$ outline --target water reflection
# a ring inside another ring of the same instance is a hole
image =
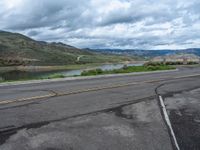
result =
[[[41,78],[52,74],[53,73],[55,72],[31,72],[19,71],[15,70],[17,71],[12,71],[8,72],[0,73],[0,79],[7,81],[8,80],[17,80],[30,79]]]
[[[84,70],[66,70],[64,71],[56,71],[40,72],[33,72],[17,71],[12,71],[8,72],[0,73],[0,81],[3,80],[7,81],[10,80],[19,80],[32,79],[41,78],[45,78],[53,74],[61,74],[65,76],[70,76],[81,75],[81,72]],[[105,64],[107,65],[103,65],[95,68],[99,68],[103,70],[108,70],[119,69],[123,67],[125,65],[123,64]],[[127,66],[140,66],[143,64],[127,64]]]

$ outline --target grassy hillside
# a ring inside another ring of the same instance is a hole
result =
[[[106,55],[102,55],[83,50],[61,43],[49,43],[37,41],[23,35],[16,33],[12,33],[8,32],[0,31],[0,66],[7,66],[30,65],[61,65],[76,64],[93,63],[110,62],[124,60],[128,60],[127,57],[121,57]]]

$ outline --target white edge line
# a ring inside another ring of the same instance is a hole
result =
[[[175,70],[166,70],[160,71],[144,72],[136,72],[132,73],[116,74],[110,74],[104,75],[90,76],[74,77],[70,77],[54,79],[50,79],[36,80],[24,81],[20,81],[5,83],[0,83],[0,87],[7,86],[24,85],[29,84],[33,84],[46,83],[50,82],[67,81],[79,80],[92,79],[96,79],[108,77],[115,77],[128,76],[135,75],[152,74],[158,73],[173,72],[178,71],[178,69],[173,69]]]
[[[164,102],[162,96],[159,96],[160,103],[161,105],[165,120],[169,128],[174,141],[175,147],[176,145],[177,150],[180,150],[180,147],[179,146],[174,132],[172,126],[168,115],[167,112]]]

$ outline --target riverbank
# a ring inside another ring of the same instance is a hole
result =
[[[40,72],[55,71],[70,70],[87,69],[94,69],[99,66],[103,65],[112,64],[143,64],[147,62],[145,61],[125,61],[127,62],[113,63],[96,63],[80,64],[70,65],[54,66],[14,66],[4,67],[0,67],[0,73],[5,72],[13,71],[17,71],[34,72]]]
[[[149,66],[144,65],[142,66],[124,66],[124,67],[120,69],[108,70],[95,69],[93,70],[83,71],[81,74],[81,76],[90,76],[97,75],[114,74],[125,73],[142,72],[154,71],[171,70],[176,69],[176,67],[172,66],[165,65]]]
[[[2,78],[0,81],[1,83],[4,82],[22,81],[33,80],[55,79],[60,78],[87,76],[105,75],[108,74],[122,74],[140,72],[150,72],[157,71],[170,70],[175,69],[175,67],[169,66],[141,66],[143,65],[137,66],[137,64],[128,64],[133,66],[124,65],[120,64],[113,65],[104,65],[103,66],[92,69],[90,68],[87,70],[74,70],[75,72],[78,71],[78,74],[69,74],[69,72],[68,71],[66,75],[66,72],[51,72],[46,74],[42,73],[42,75],[41,75],[37,73],[26,73],[20,72],[20,76],[21,78],[16,77],[19,75],[15,72],[9,72],[7,75],[7,80],[6,78]],[[119,69],[114,69],[114,68],[118,68]],[[107,68],[110,67],[110,69]]]
[[[131,62],[111,63],[101,64],[97,63],[89,64],[71,65],[63,66],[27,66],[7,67],[0,67],[0,82],[13,81],[29,80],[36,79],[48,79],[61,78],[75,76],[80,76],[83,71],[96,69],[98,68],[103,70],[107,70],[120,69],[125,65],[129,66],[142,65],[144,64],[144,62],[138,61],[133,61],[135,62]]]
[[[84,68],[99,66],[97,65],[101,65],[102,64],[98,64],[94,63],[95,64],[88,64],[72,65],[56,66],[16,66],[4,67],[0,67],[0,72],[18,71],[34,72],[41,72],[52,71],[67,70],[86,69]]]
[[[168,70],[148,72],[137,72],[131,73],[115,74],[98,75],[92,76],[84,76],[68,77],[62,78],[46,79],[34,79],[28,80],[12,81],[0,82],[0,86],[4,86],[17,85],[21,85],[32,84],[43,83],[54,82],[63,81],[61,82],[76,80],[80,80],[93,79],[97,79],[109,77],[113,77],[128,76],[138,75],[151,74],[159,73],[172,72],[177,71],[180,69],[177,69],[173,70]]]

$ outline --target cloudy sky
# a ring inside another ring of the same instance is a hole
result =
[[[0,30],[19,32],[29,36],[37,40],[52,41],[59,41],[82,48],[111,48],[134,49],[180,49],[192,47],[200,47],[200,0],[118,0],[0,0]]]

